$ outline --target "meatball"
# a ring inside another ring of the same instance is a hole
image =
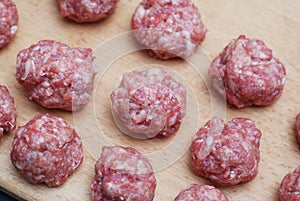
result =
[[[218,92],[226,97],[229,103],[239,108],[247,107],[252,105],[263,106],[271,104],[281,96],[286,79],[286,71],[284,65],[273,55],[272,50],[267,47],[263,41],[254,39],[249,39],[242,35],[236,39],[232,40],[218,56],[213,61],[209,69],[209,75],[215,88]]]
[[[10,95],[8,89],[4,86],[0,85],[0,140],[5,132],[8,132],[16,128],[16,121],[17,115],[16,106],[15,106],[13,97]]]
[[[299,201],[300,199],[300,191],[299,187],[300,183],[300,165],[298,168],[293,171],[295,172],[288,173],[283,179],[280,186],[279,192],[279,196],[281,201]]]
[[[258,165],[260,158],[260,154],[259,147],[260,143],[261,131],[257,128],[252,120],[244,118],[236,118],[230,121],[226,124],[224,124],[223,120],[219,118],[214,118],[207,122],[204,127],[200,128],[192,140],[192,165],[194,172],[198,175],[209,179],[219,185],[229,186],[250,181],[258,174]]]
[[[125,74],[123,76],[120,86],[112,92],[111,96],[113,115],[116,123],[120,130],[133,137],[142,138],[152,138],[156,136],[160,136],[167,137],[174,134],[179,128],[186,109],[186,90],[184,86],[179,83],[162,69],[155,67],[148,68],[141,68]]]
[[[118,201],[130,200],[139,201],[152,201],[154,197],[156,185],[156,181],[151,164],[146,157],[133,148],[129,147],[113,146],[109,147],[103,146],[100,158],[95,166],[95,176],[93,180],[91,188],[92,190],[92,200],[95,201],[111,200]]]
[[[17,57],[16,78],[20,84],[24,86],[28,91],[29,99],[34,101],[42,106],[46,108],[55,108],[70,111],[75,111],[81,109],[89,102],[93,88],[94,79],[96,72],[96,67],[93,61],[92,50],[88,48],[72,48],[62,43],[50,40],[43,40],[19,52]]]
[[[115,9],[116,5],[119,1],[120,0],[58,0],[59,8],[60,6],[61,15],[70,19],[76,22],[80,23],[95,22],[107,17],[111,15]]]
[[[202,22],[200,13],[197,7],[189,0],[143,0],[136,9],[131,22],[131,27],[134,32],[134,35],[138,42],[147,47],[150,55],[162,59],[168,59],[176,57],[188,57],[195,53],[198,47],[203,41],[205,39],[206,29]]]
[[[45,183],[48,187],[53,187],[61,185],[67,180],[68,176],[72,174],[82,162],[83,158],[82,142],[75,130],[66,122],[63,119],[46,114],[47,115],[37,115],[30,121],[26,125],[18,127],[13,142],[11,154],[11,160],[16,169],[27,179],[34,184],[41,183]]]
[[[18,25],[18,14],[16,6],[12,0],[1,0],[0,3],[0,48],[1,48],[7,45],[12,39],[16,33],[18,28],[17,23]]]
[[[212,186],[208,185],[192,184],[189,188],[182,191],[180,193],[174,200],[175,201],[229,201],[227,197],[218,189]]]

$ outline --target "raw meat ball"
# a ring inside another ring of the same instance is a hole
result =
[[[192,165],[194,172],[198,175],[209,179],[219,185],[229,186],[250,181],[258,174],[258,165],[260,158],[260,153],[259,149],[261,132],[255,125],[252,120],[244,118],[236,118],[230,121],[226,124],[224,124],[223,120],[219,118],[214,118],[208,122],[207,122],[205,126],[199,129],[192,141]]]
[[[287,174],[282,181],[280,187],[279,192],[279,196],[281,201],[299,201],[300,199],[300,191],[299,187],[300,183],[300,165],[294,172]]]
[[[82,141],[74,129],[66,122],[63,119],[46,114],[47,115],[38,115],[36,116],[24,126],[18,127],[13,142],[13,147],[11,153],[11,159],[13,164],[20,173],[31,182],[35,184],[40,183],[45,183],[47,186],[52,187],[59,186],[65,182],[69,175],[71,175],[81,163],[83,159]]]
[[[167,137],[174,134],[179,128],[186,111],[186,88],[160,68],[151,67],[138,69],[125,74],[123,76],[120,86],[112,92],[111,96],[113,115],[116,123],[121,131],[134,137],[141,138],[145,137],[150,138],[157,136]]]
[[[76,22],[82,23],[91,22],[95,22],[107,17],[111,15],[115,9],[116,5],[119,1],[120,0],[58,0],[59,8],[60,6],[61,15],[70,19]]]
[[[88,48],[72,48],[62,43],[51,40],[42,40],[26,49],[20,51],[17,57],[16,78],[28,91],[29,99],[34,101],[42,106],[46,108],[56,108],[71,111],[75,111],[84,107],[90,99],[93,88],[94,79],[96,72],[96,67],[93,63],[94,58],[92,55],[92,50]]]
[[[229,103],[239,108],[255,105],[260,106],[268,105],[272,103],[280,97],[282,93],[286,79],[286,73],[284,65],[279,60],[273,56],[272,51],[265,45],[263,41],[254,39],[249,39],[242,35],[236,39],[232,40],[218,56],[213,61],[209,69],[209,75],[215,88],[220,94],[225,95]]]
[[[174,201],[229,201],[227,197],[218,189],[212,186],[207,185],[193,184],[192,183],[189,188],[182,191],[180,193],[175,199]]]
[[[4,86],[0,85],[0,140],[5,132],[8,132],[16,128],[16,121],[17,115],[16,106],[15,106],[13,97],[10,95],[8,89]]]
[[[152,201],[155,195],[156,181],[151,165],[147,158],[132,147],[110,146],[112,147],[103,146],[100,158],[95,166],[95,176],[93,180],[91,188],[92,190],[92,201],[107,201],[111,200],[118,201],[130,200],[137,201]]]
[[[7,45],[12,39],[16,33],[18,28],[17,23],[18,25],[18,14],[16,6],[12,0],[1,0],[0,3],[0,48],[1,48]]]
[[[203,41],[205,39],[206,29],[202,22],[200,13],[197,7],[189,0],[143,0],[138,6],[132,18],[131,25],[132,30],[134,30],[134,35],[138,42],[147,47],[150,55],[162,59],[168,59],[176,57],[188,57],[195,53],[198,47]]]

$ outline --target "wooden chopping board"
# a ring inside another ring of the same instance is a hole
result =
[[[49,188],[43,185],[33,185],[27,182],[14,168],[9,158],[14,131],[4,136],[0,143],[0,185],[2,189],[21,199],[28,200],[81,200],[90,200],[90,188],[91,180],[94,174],[94,166],[103,145],[116,145],[133,146],[149,157],[154,167],[157,180],[157,185],[155,201],[162,201],[173,200],[178,193],[193,183],[212,184],[207,180],[196,176],[191,169],[189,143],[196,130],[214,115],[220,115],[228,121],[235,117],[247,117],[253,119],[263,133],[261,141],[261,160],[257,177],[251,182],[230,187],[219,187],[231,200],[243,200],[247,201],[266,200],[278,200],[278,187],[285,174],[294,170],[300,163],[300,150],[295,137],[295,117],[300,110],[299,100],[300,84],[300,36],[300,3],[296,0],[288,0],[284,2],[280,0],[255,0],[251,1],[229,0],[193,0],[200,9],[204,22],[208,29],[207,37],[200,50],[188,61],[177,60],[161,61],[149,57],[143,52],[137,51],[139,47],[127,32],[130,30],[130,20],[139,0],[121,0],[114,14],[109,18],[98,23],[90,24],[77,24],[62,18],[59,13],[55,0],[15,0],[19,14],[19,28],[16,36],[10,45],[0,50],[0,83],[7,86],[14,97],[18,112],[18,125],[23,125],[31,119],[36,113],[49,113],[63,118],[74,126],[82,137],[84,145],[84,162],[65,184],[56,188]],[[14,76],[15,72],[16,55],[22,49],[26,48],[42,39],[52,39],[63,42],[73,47],[77,46],[93,48],[99,70],[93,99],[84,110],[74,114],[57,110],[47,110],[28,100],[24,88],[18,84]],[[123,73],[141,66],[159,65],[168,70],[176,76],[188,87],[189,92],[188,113],[178,134],[172,138],[143,141],[127,137],[116,128],[111,115],[109,95],[118,83]],[[224,106],[218,97],[214,98],[206,83],[206,73],[210,60],[218,54],[231,39],[235,38],[241,34],[245,34],[249,37],[262,39],[273,50],[275,55],[285,64],[287,72],[287,81],[282,97],[275,103],[267,107],[254,107],[243,109],[238,109]]]

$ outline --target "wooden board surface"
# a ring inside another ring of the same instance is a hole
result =
[[[48,113],[62,117],[77,128],[83,140],[84,146],[84,162],[65,184],[56,188],[49,188],[43,185],[31,185],[19,175],[11,163],[9,157],[14,131],[4,136],[0,143],[0,187],[25,200],[90,200],[90,185],[94,172],[94,165],[100,153],[101,145],[120,144],[126,146],[133,146],[149,157],[156,171],[157,185],[155,201],[162,201],[173,200],[178,193],[192,183],[202,183],[211,184],[208,180],[198,177],[192,172],[191,167],[189,144],[194,132],[214,115],[218,114],[228,120],[237,117],[247,117],[254,120],[263,133],[261,141],[261,160],[257,177],[251,182],[231,187],[223,187],[219,188],[232,200],[278,200],[278,187],[284,175],[293,170],[300,164],[300,150],[295,137],[295,117],[300,110],[299,100],[300,84],[300,19],[300,4],[298,0],[255,0],[251,1],[229,0],[200,0],[194,1],[201,11],[204,22],[208,29],[207,37],[202,46],[208,56],[200,50],[189,61],[175,60],[163,62],[149,57],[143,52],[135,51],[139,48],[129,34],[131,16],[139,1],[135,0],[121,0],[114,14],[109,18],[101,22],[92,24],[77,24],[64,19],[60,16],[55,0],[15,0],[19,13],[19,31],[10,45],[0,50],[0,83],[7,86],[14,97],[19,115],[17,125],[23,125],[38,113]],[[99,72],[95,86],[95,93],[93,99],[84,110],[74,114],[57,110],[47,110],[28,100],[24,89],[15,80],[15,70],[16,56],[18,52],[42,39],[53,39],[74,46],[90,47],[94,49]],[[160,65],[178,77],[188,88],[189,92],[188,113],[178,134],[174,137],[165,140],[157,139],[146,141],[136,140],[123,135],[116,127],[113,121],[110,108],[109,94],[117,84],[123,73],[138,67],[146,65]],[[231,39],[235,38],[241,34],[245,34],[249,37],[262,39],[274,52],[277,57],[285,64],[287,71],[287,81],[282,97],[273,105],[266,107],[254,107],[243,109],[237,109],[230,107],[222,107],[222,101],[211,97],[212,92],[208,90],[206,83],[206,72],[210,59],[217,55]]]

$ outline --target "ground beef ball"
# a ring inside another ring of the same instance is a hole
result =
[[[132,30],[134,30],[134,35],[139,43],[146,46],[149,50],[150,55],[162,59],[168,59],[176,57],[189,57],[194,53],[205,38],[206,33],[206,29],[201,20],[201,16],[197,7],[189,0],[143,0],[138,6],[132,18],[131,25]]]
[[[212,186],[208,185],[192,184],[189,188],[182,191],[180,193],[175,199],[174,201],[229,201],[227,197],[218,189]]]
[[[0,3],[0,48],[1,48],[7,45],[12,39],[16,33],[17,31],[18,25],[17,27],[18,21],[18,14],[16,6],[13,2],[12,0],[1,0]]]
[[[300,188],[299,190],[300,182],[300,165],[295,171],[286,175],[283,179],[280,186],[279,192],[279,196],[281,201],[299,201],[300,199]]]
[[[213,118],[203,127],[197,132],[192,141],[192,165],[194,172],[198,175],[209,179],[219,185],[229,186],[244,182],[247,182],[253,179],[258,173],[258,165],[260,158],[260,153],[259,149],[261,132],[250,119],[242,118],[236,118],[230,121],[226,124],[224,124],[223,120],[219,118]]]
[[[151,138],[157,136],[167,137],[175,133],[179,128],[186,111],[186,88],[160,68],[154,67],[142,68],[124,74],[120,86],[112,92],[111,96],[113,115],[116,123],[120,130],[133,137],[142,138]]]
[[[96,71],[96,67],[93,63],[92,49],[86,48],[72,48],[62,43],[50,40],[42,40],[26,49],[20,51],[17,57],[16,78],[28,91],[29,99],[34,101],[46,108],[56,108],[71,111],[75,111],[84,107],[90,99],[93,88],[93,84]]]
[[[61,15],[70,19],[76,22],[82,23],[91,22],[95,22],[107,17],[112,14],[116,7],[116,4],[120,1],[118,0],[58,0],[58,3],[60,7]]]
[[[9,132],[11,130],[15,129],[16,125],[16,121],[17,115],[16,106],[15,106],[13,97],[10,95],[8,89],[4,86],[0,85],[0,140],[5,132]]]
[[[95,176],[93,180],[91,188],[92,192],[92,200],[95,201],[111,201],[109,200],[120,201],[128,200],[137,201],[152,201],[154,197],[156,185],[156,180],[150,163],[146,157],[133,148],[129,147],[113,146],[109,147],[103,146],[100,158],[95,166]]]
[[[286,79],[286,73],[284,65],[279,60],[273,56],[272,51],[261,40],[249,39],[242,35],[236,39],[232,40],[218,56],[213,61],[209,69],[209,75],[216,90],[222,95],[226,94],[227,101],[231,104],[239,108],[255,105],[260,106],[268,105],[272,103],[281,96]]]
[[[296,131],[297,133],[296,134],[297,140],[300,144],[300,113],[299,113],[296,118]]]
[[[38,115],[36,116],[24,126],[18,127],[13,142],[13,147],[11,153],[11,159],[13,164],[20,173],[32,183],[44,183],[50,187],[58,186],[64,183],[69,175],[71,175],[81,163],[83,159],[82,141],[74,129],[70,127],[70,125],[62,119],[47,114],[45,115]]]

